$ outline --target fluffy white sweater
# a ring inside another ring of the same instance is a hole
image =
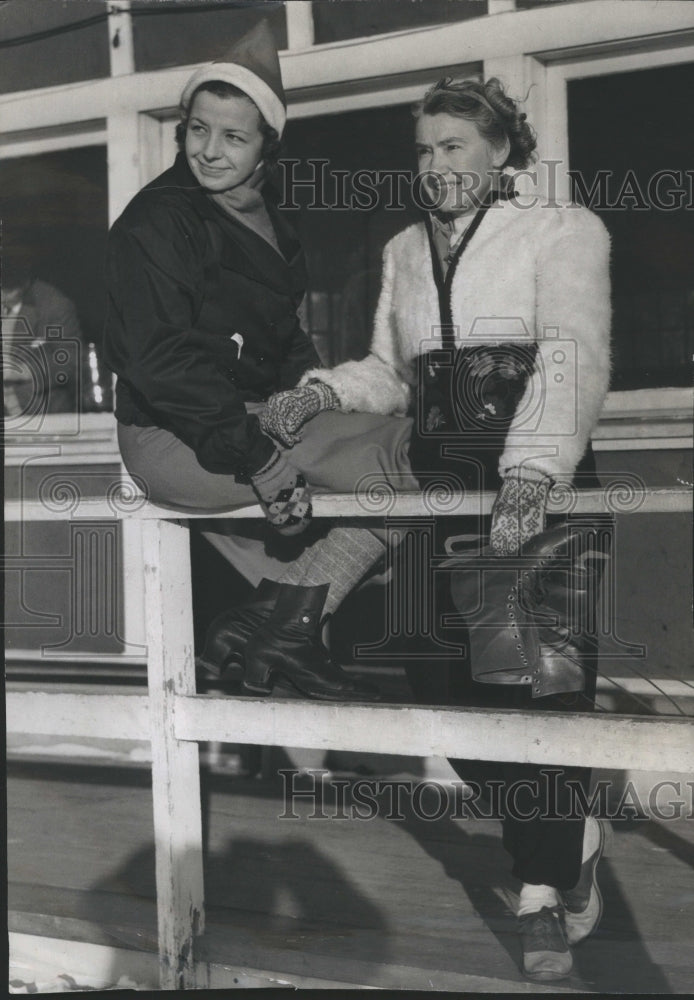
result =
[[[571,476],[583,454],[607,393],[610,370],[610,319],[609,236],[601,221],[584,207],[533,204],[533,199],[522,198],[493,204],[462,255],[452,281],[451,306],[457,344],[462,345],[535,340],[538,345],[536,369],[517,408],[500,461],[500,472],[523,463],[554,476]],[[316,377],[334,388],[343,410],[402,415],[407,411],[415,378],[417,356],[441,345],[439,304],[425,224],[421,222],[404,230],[390,241],[384,250],[382,285],[369,356],[360,361],[344,363],[330,370],[309,370],[300,384]]]

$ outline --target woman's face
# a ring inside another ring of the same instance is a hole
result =
[[[207,190],[214,193],[221,193],[236,187],[248,179],[260,162],[263,142],[263,136],[260,130],[260,112],[250,99],[240,96],[220,97],[208,91],[200,91],[195,96],[191,107],[185,135],[185,152],[188,164],[199,183]]]
[[[475,121],[445,113],[432,115],[421,114],[416,124],[416,146],[420,173],[431,172],[423,181],[438,210],[448,213],[463,214],[477,207],[477,202],[486,195],[492,184],[492,180],[508,154],[507,145],[496,148],[481,136]]]

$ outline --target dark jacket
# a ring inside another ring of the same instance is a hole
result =
[[[292,230],[268,200],[267,205],[284,257],[253,231],[226,215],[203,191],[180,153],[174,165],[136,196],[110,230],[107,261],[108,307],[104,340],[105,363],[118,375],[116,418],[123,423],[167,428],[194,450],[202,467],[216,473],[239,473],[243,479],[267,462],[275,446],[262,432],[256,417],[246,414],[244,402],[266,400],[273,392],[294,387],[303,373],[318,362],[316,351],[298,321],[297,310],[304,293],[306,274],[302,250]]]

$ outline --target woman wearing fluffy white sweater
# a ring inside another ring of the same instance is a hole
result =
[[[609,384],[609,237],[601,222],[585,208],[514,196],[504,167],[526,168],[536,143],[524,116],[495,79],[483,83],[442,81],[428,92],[416,113],[416,140],[420,170],[433,207],[424,220],[395,236],[385,248],[382,287],[370,353],[365,359],[305,373],[298,388],[272,397],[260,423],[289,449],[300,440],[299,452],[338,421],[322,409],[383,415],[408,428],[408,455],[391,462],[392,481],[422,486],[444,472],[467,489],[497,489],[489,540],[496,555],[514,555],[545,527],[545,503],[553,479],[597,486],[590,441]],[[514,859],[513,873],[521,880],[519,918],[525,974],[547,981],[568,975],[572,967],[571,947],[596,927],[602,906],[594,873],[603,848],[604,831],[594,819],[531,820],[504,815],[504,844]],[[551,709],[590,708],[594,694],[594,674],[580,700],[555,696],[531,700],[528,688],[500,687],[486,690],[484,704]],[[501,776],[508,789],[515,781],[543,780],[537,767],[454,761],[461,778]],[[588,771],[560,769],[554,792],[547,790],[541,805],[562,812],[569,777],[587,785]],[[438,698],[454,703],[475,701],[475,685],[460,674]],[[433,701],[433,680],[419,676],[412,685],[419,700]],[[334,442],[336,461],[340,459],[339,441]]]

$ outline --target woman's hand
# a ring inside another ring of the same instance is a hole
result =
[[[536,470],[524,468],[512,468],[507,471],[493,506],[490,542],[494,554],[498,556],[515,556],[519,554],[523,545],[535,536],[545,530],[545,513],[548,493],[552,483],[551,478]]]
[[[259,499],[265,515],[272,527],[282,535],[291,536],[302,533],[309,525],[312,517],[312,507],[310,489],[301,473],[291,467],[280,451],[275,451],[268,463],[250,477],[252,485]]]
[[[266,408],[259,417],[260,425],[265,433],[289,449],[301,439],[301,435],[297,432],[302,425],[323,410],[332,410],[339,407],[339,400],[330,386],[318,380],[301,387],[277,393],[270,397]]]

